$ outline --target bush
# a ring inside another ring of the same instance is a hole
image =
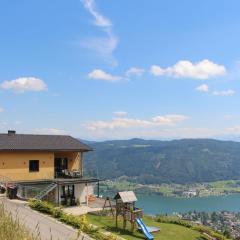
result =
[[[51,215],[53,215],[54,210],[54,206],[51,204],[50,203],[38,200],[30,200],[29,205],[32,208],[40,212],[45,213]]]

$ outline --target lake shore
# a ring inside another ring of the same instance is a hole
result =
[[[130,182],[126,181],[112,180],[106,180],[101,185],[101,192],[105,195],[111,195],[119,191],[131,190],[138,194],[153,195],[159,195],[168,197],[185,198],[201,197],[216,196],[224,196],[226,195],[240,193],[240,181],[238,180],[218,181],[214,182],[202,183],[180,184],[173,184],[175,183],[167,184],[166,183],[160,184],[143,184]]]

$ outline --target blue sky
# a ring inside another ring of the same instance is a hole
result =
[[[209,137],[225,139],[237,139],[240,134],[239,92],[240,70],[240,31],[239,0],[209,0],[200,1],[126,0],[117,1],[109,0],[57,0],[47,1],[13,0],[0,2],[0,131],[4,132],[12,128],[23,133],[68,134],[90,140],[123,139],[138,137],[149,139],[163,139]]]

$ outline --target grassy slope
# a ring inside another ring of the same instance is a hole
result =
[[[13,219],[10,215],[5,212],[3,204],[0,204],[0,239],[3,240],[36,240],[39,238],[34,238],[25,228],[25,227],[18,222],[18,220]]]
[[[172,224],[160,223],[155,222],[146,216],[144,219],[144,223],[149,226],[153,226],[158,227],[162,230],[159,232],[154,234],[155,239],[168,240],[175,240],[173,239],[182,240],[194,240],[201,239],[201,235],[199,232],[186,228],[182,226]],[[137,231],[135,231],[133,235],[129,231],[125,231],[121,230],[122,223],[123,222],[119,221],[119,229],[115,229],[115,219],[110,217],[100,216],[91,215],[87,215],[87,218],[89,222],[111,232],[116,233],[126,239],[131,240],[136,240],[145,239],[143,234]],[[128,229],[130,229],[130,226],[128,226]]]

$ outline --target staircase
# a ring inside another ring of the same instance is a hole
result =
[[[35,199],[40,200],[50,192],[54,189],[55,189],[57,185],[56,183],[52,183],[50,184],[44,189],[38,193],[35,197]]]

